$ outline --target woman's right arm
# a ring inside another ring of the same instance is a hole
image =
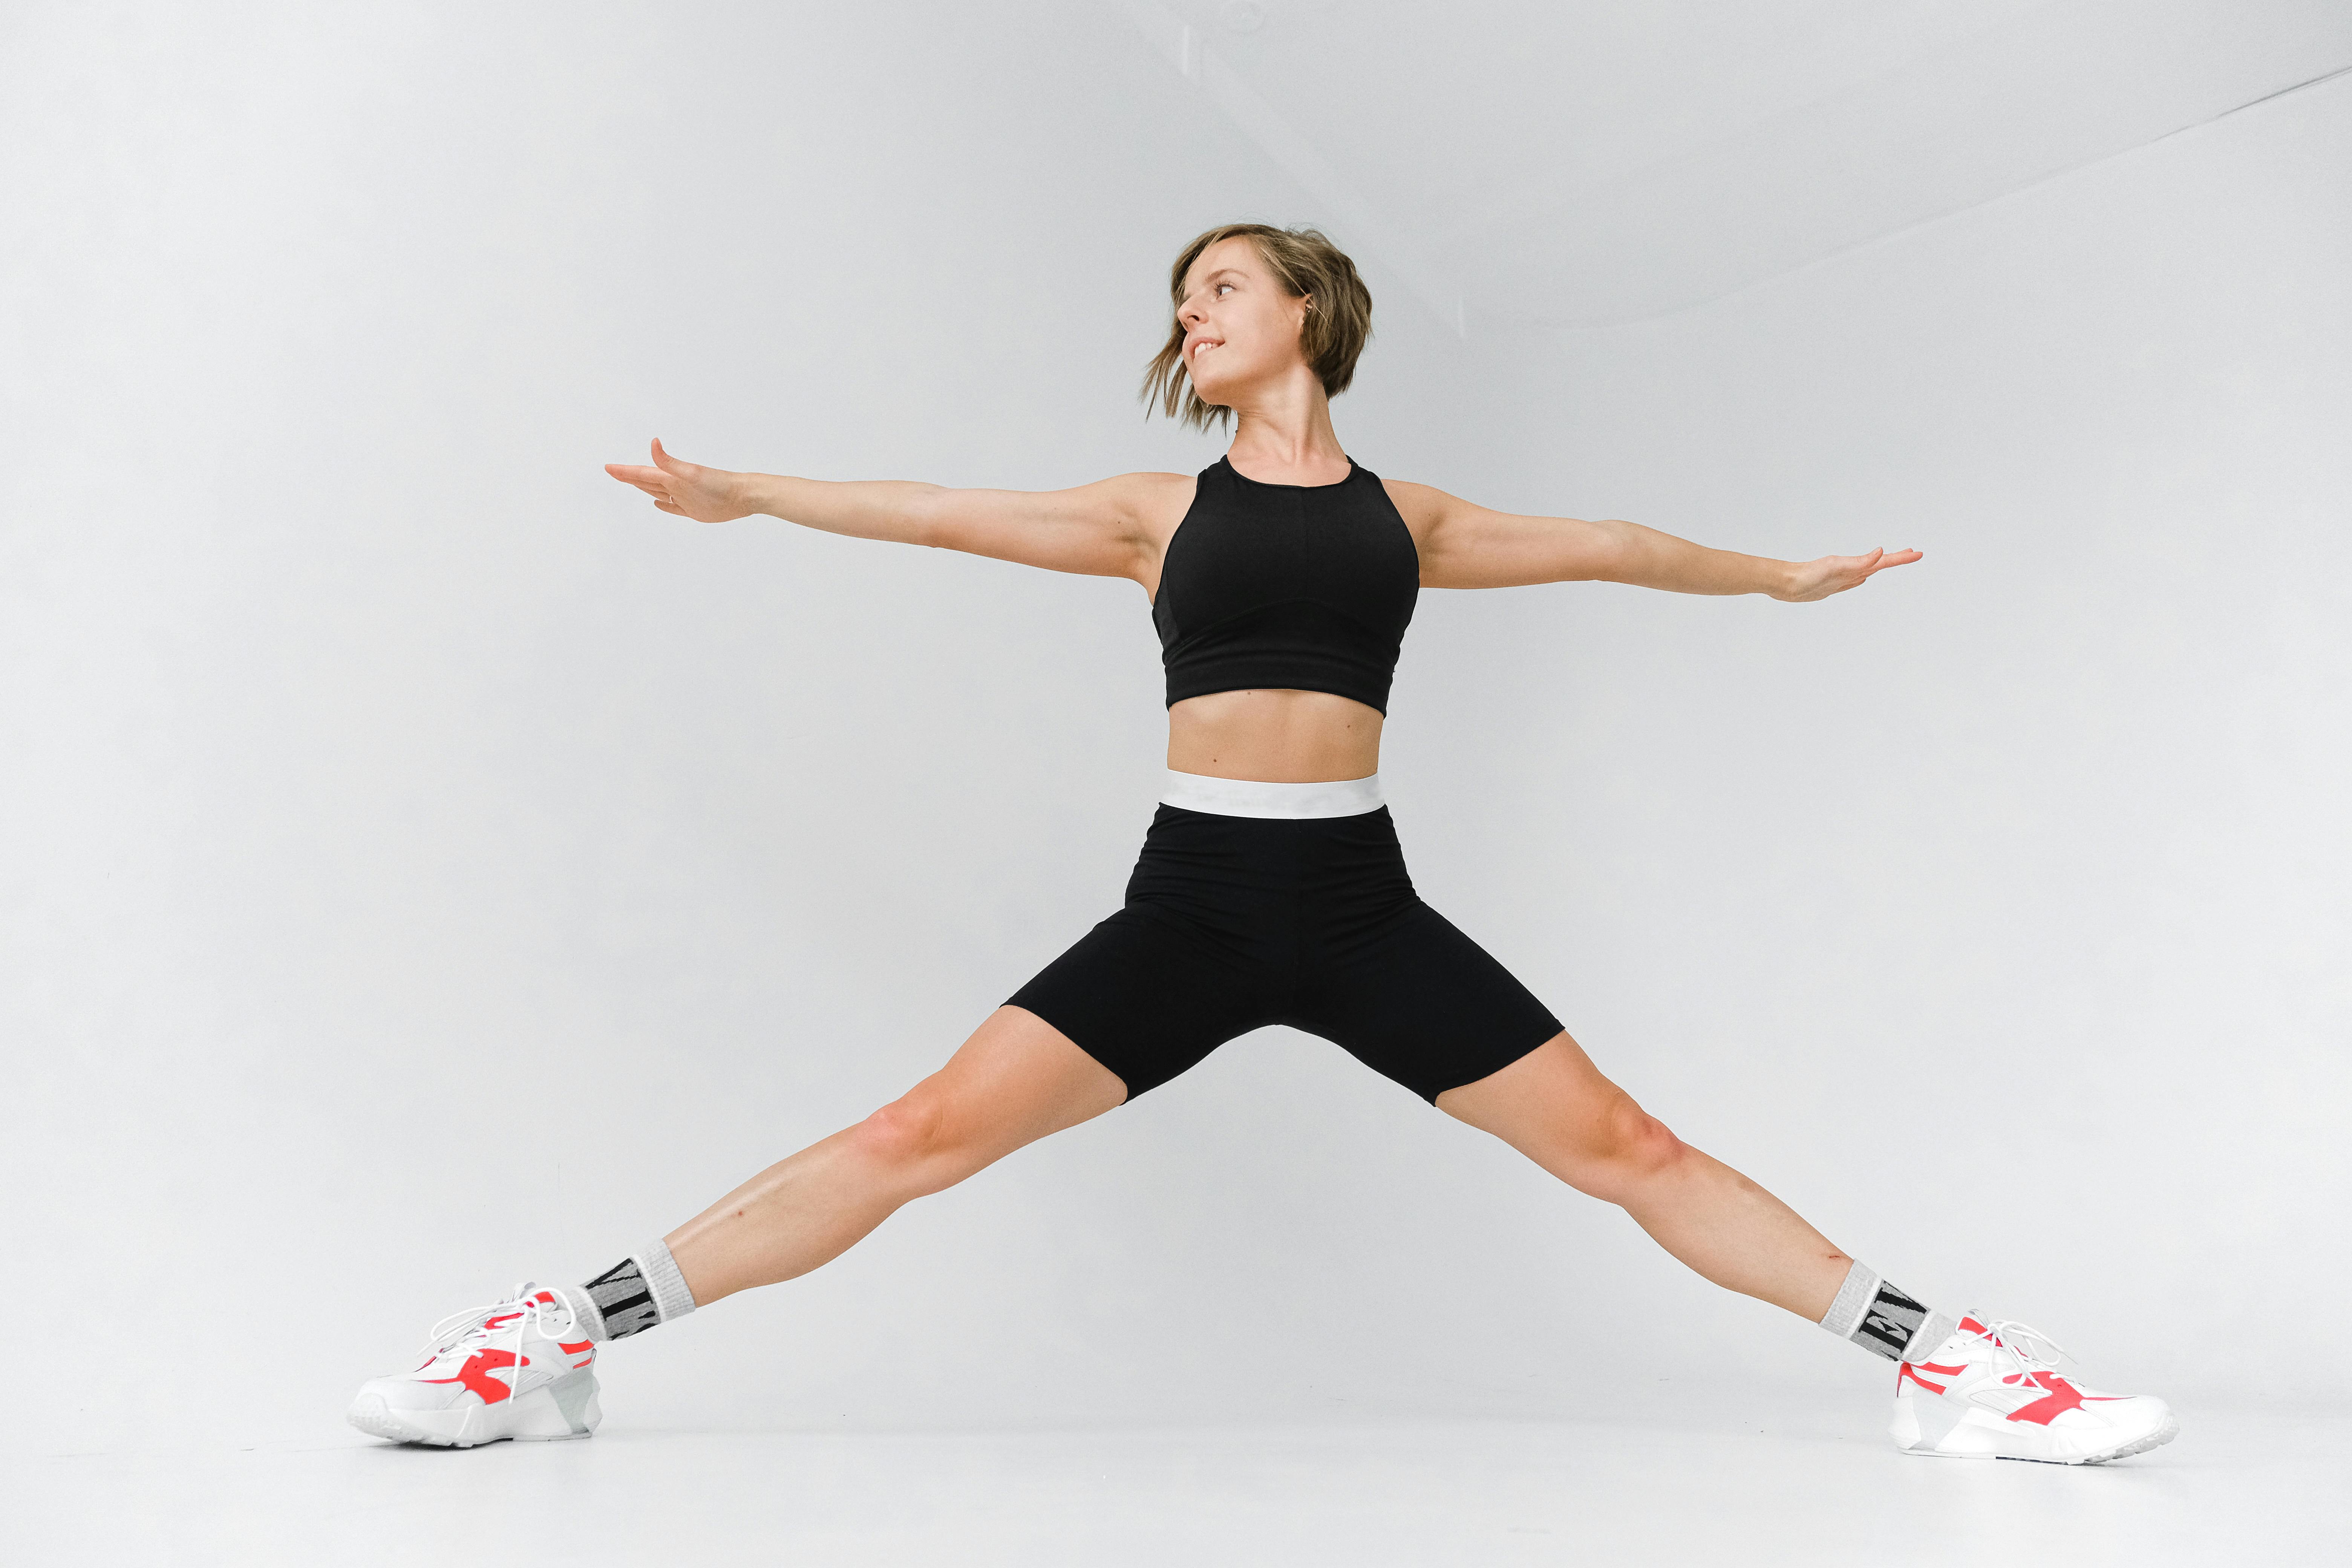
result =
[[[653,444],[654,466],[606,465],[607,473],[652,495],[658,510],[714,524],[761,512],[822,531],[856,537],[951,549],[1061,572],[1140,579],[1160,549],[1150,521],[1171,482],[1190,482],[1181,475],[1128,474],[1066,490],[1046,492],[951,489],[914,480],[832,481],[722,470],[684,462],[667,454],[657,439]]]

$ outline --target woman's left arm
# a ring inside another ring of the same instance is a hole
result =
[[[1570,581],[1609,581],[1683,593],[1715,595],[1766,594],[1788,603],[1817,600],[1857,585],[1879,570],[1920,560],[1916,549],[1888,553],[1883,547],[1862,556],[1829,556],[1799,563],[1714,549],[1629,521],[1527,516],[1493,511],[1431,487],[1395,480],[1386,486],[1415,537],[1422,561],[1421,582],[1432,587],[1479,588]]]

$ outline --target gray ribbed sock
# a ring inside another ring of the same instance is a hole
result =
[[[656,1240],[574,1291],[574,1301],[583,1303],[578,1313],[591,1339],[600,1342],[625,1337],[692,1312],[697,1305],[665,1241]]]
[[[1852,1267],[1821,1326],[1889,1360],[1911,1360],[1930,1353],[1958,1329],[1957,1318],[1927,1308],[1892,1285],[1867,1266],[1856,1260]]]

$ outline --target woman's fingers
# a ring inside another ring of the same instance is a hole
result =
[[[1890,553],[1882,545],[1865,555],[1845,557],[1829,556],[1811,563],[1815,574],[1810,585],[1795,595],[1797,603],[1821,599],[1861,584],[1877,571],[1889,566],[1906,564],[1923,558],[1922,552],[1908,548]]]
[[[699,483],[703,470],[700,467],[677,458],[667,451],[656,436],[651,441],[651,451],[656,467],[650,471],[660,497],[671,503],[664,509],[688,516],[677,492],[682,489],[694,489]]]
[[[606,471],[617,479],[629,483],[653,499],[658,508],[685,515],[676,504],[672,492],[670,477],[660,469],[640,466],[606,464]]]
[[[658,510],[704,522],[725,521],[750,515],[752,509],[740,503],[741,475],[682,461],[669,454],[657,437],[650,442],[654,465],[604,464],[608,475],[639,489],[654,499]]]
[[[1865,556],[1841,558],[1834,558],[1833,582],[1824,593],[1842,592],[1862,584],[1877,571],[1892,566],[1906,564],[1923,558],[1921,552],[1914,549],[1906,549],[1890,554],[1881,546]]]

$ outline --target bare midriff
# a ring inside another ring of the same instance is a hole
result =
[[[1169,709],[1170,734],[1167,766],[1175,771],[1225,778],[1281,783],[1310,783],[1362,778],[1377,772],[1383,715],[1369,706],[1332,693],[1290,689],[1251,689],[1218,692],[1181,700]]]

